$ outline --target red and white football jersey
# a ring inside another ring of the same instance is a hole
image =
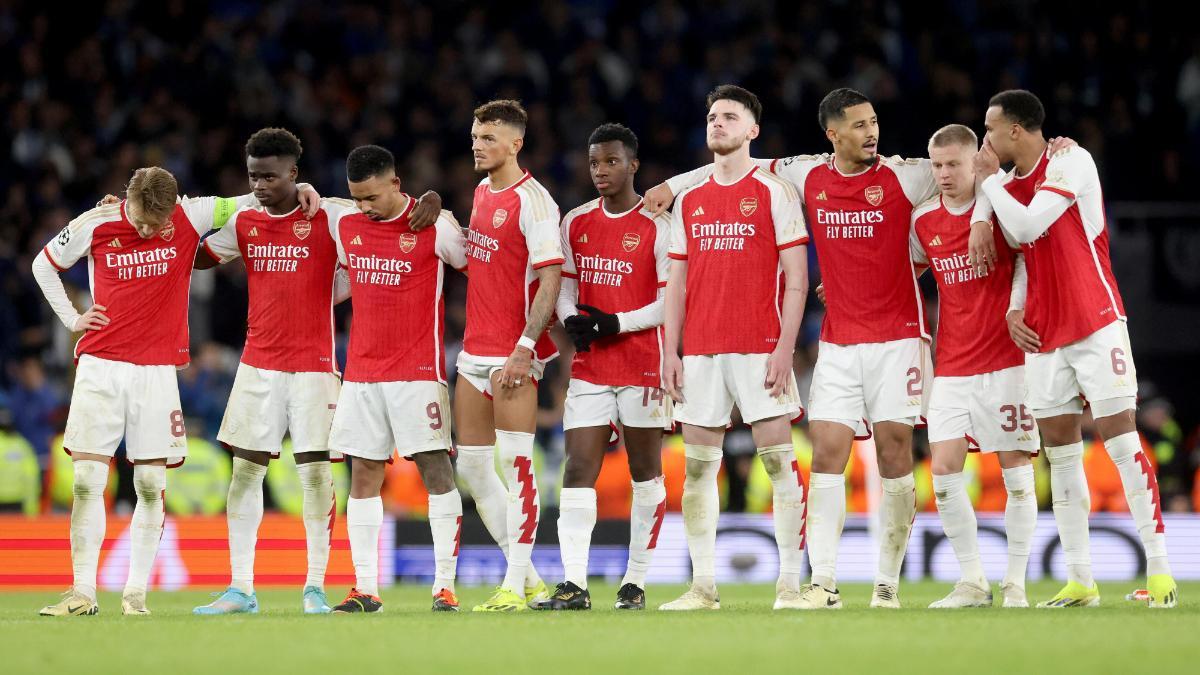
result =
[[[562,245],[565,256],[562,276],[577,279],[579,288],[577,303],[590,305],[609,313],[628,312],[656,302],[660,288],[666,285],[669,263],[670,223],[666,214],[656,219],[640,202],[632,209],[622,214],[609,214],[598,198],[569,212],[562,223]],[[589,352],[576,352],[572,364],[571,378],[607,386],[640,386],[657,387],[661,386],[662,326],[658,328],[614,335],[593,343]]]
[[[257,368],[285,372],[336,372],[333,338],[333,285],[338,260],[330,222],[350,206],[322,199],[322,206],[312,218],[306,217],[299,207],[284,215],[272,215],[260,206],[243,209],[234,214],[226,225],[201,243],[206,251],[221,264],[240,257],[245,261],[249,297],[246,340],[241,361]]]
[[[929,265],[938,287],[939,301],[939,316],[935,357],[935,373],[939,376],[968,376],[996,371],[1022,365],[1025,355],[1010,338],[1005,318],[1010,303],[1015,255],[1005,240],[1000,227],[993,228],[998,258],[995,268],[980,276],[968,262],[968,245],[974,201],[964,207],[951,210],[939,197],[920,205],[913,213],[910,245],[914,262]]]
[[[1059,152],[1051,159],[1048,149],[1030,174],[1018,177],[1013,170],[1005,178],[1005,189],[1021,204],[1028,205],[1038,190],[1048,190],[1073,201],[1066,211],[1034,243],[1022,245],[1028,276],[1028,290],[1024,321],[1041,339],[1041,352],[1048,352],[1081,339],[1114,321],[1125,319],[1125,310],[1111,266],[1102,192],[1097,168],[1092,155],[1082,148],[1075,147]]]
[[[351,382],[446,381],[443,346],[444,331],[443,262],[459,270],[467,267],[463,232],[448,211],[443,211],[433,226],[414,233],[409,229],[409,219],[416,202],[411,198],[402,214],[390,220],[375,221],[354,210],[334,220],[338,259],[349,272],[353,312],[351,321],[345,380]]]
[[[913,207],[938,194],[928,159],[880,158],[873,166],[853,176],[840,173],[829,155],[803,155],[772,161],[770,169],[793,184],[800,193],[817,254],[826,299],[821,341],[844,345],[883,342],[915,337],[928,338],[920,294],[909,256],[908,238]]]
[[[500,191],[491,190],[487,177],[476,187],[467,239],[468,275],[464,351],[476,357],[508,358],[524,331],[531,305],[539,285],[535,270],[545,266],[560,265],[564,262],[560,239],[558,206],[545,188],[527,173],[514,184]],[[536,342],[535,357],[544,361],[555,357],[558,351],[549,336],[547,327]]]
[[[732,184],[723,185],[711,177],[679,194],[672,217],[671,258],[687,262],[685,314],[682,339],[684,355],[769,353],[775,349],[780,336],[783,281],[778,251],[807,243],[808,235],[797,192],[792,184],[757,166]]]
[[[229,215],[223,213],[235,200],[212,197],[190,198],[180,198],[167,226],[152,237],[143,238],[127,217],[125,202],[97,207],[76,218],[44,247],[43,254],[56,269],[62,272],[84,257],[88,259],[89,282],[94,303],[105,307],[110,323],[99,330],[86,332],[75,346],[75,357],[87,354],[100,358],[142,365],[172,365],[182,367],[189,363],[188,303],[192,268],[200,237]]]

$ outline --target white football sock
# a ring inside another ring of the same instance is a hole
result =
[[[73,584],[75,591],[95,601],[96,593],[98,560],[106,530],[106,517],[104,494],[108,478],[109,464],[88,460],[73,461],[73,498],[70,535],[73,572]]]
[[[305,585],[324,590],[324,580],[329,558],[331,533],[336,515],[336,506],[330,461],[316,461],[297,465],[303,496],[302,512],[306,534],[308,571]]]
[[[1069,579],[1090,588],[1094,582],[1091,571],[1089,532],[1090,495],[1082,460],[1084,451],[1082,441],[1072,444],[1045,448],[1051,471],[1051,482],[1053,509]]]
[[[254,565],[257,534],[263,515],[263,484],[267,471],[267,467],[235,456],[232,463],[233,469],[227,500],[227,518],[231,571],[231,587],[249,595],[253,593]]]
[[[631,583],[644,590],[646,577],[666,510],[666,493],[663,475],[651,480],[642,482],[632,481],[632,502],[630,520],[630,544],[627,570],[620,585]]]
[[[718,447],[685,444],[686,465],[682,499],[682,509],[688,546],[693,568],[693,585],[715,592],[715,540],[719,517],[720,501],[717,478],[721,465],[722,450]]]
[[[936,503],[945,534],[950,541],[960,565],[961,580],[987,588],[988,584],[980,559],[977,537],[977,520],[964,484],[964,475],[960,472],[946,475],[934,475],[932,480]]]
[[[885,583],[898,586],[899,578],[916,512],[915,481],[911,473],[898,478],[882,478],[883,494],[880,517],[882,532],[880,547],[879,568],[876,577],[876,583]]]
[[[444,588],[455,592],[456,570],[461,531],[462,515],[462,506],[460,493],[455,489],[445,494],[428,496],[428,515],[433,541],[435,560],[435,578],[431,592],[435,594]]]
[[[843,473],[827,474],[811,473],[808,505],[807,542],[812,570],[812,582],[830,590],[836,589],[836,561],[846,513],[846,498]]]
[[[455,466],[456,472],[463,480],[473,497],[477,512],[489,533],[496,542],[507,560],[509,552],[509,540],[507,526],[507,513],[508,491],[496,471],[495,448],[491,446],[457,446],[458,455]],[[527,588],[536,586],[541,580],[532,563],[527,567],[525,584]]]
[[[497,444],[501,466],[508,489],[508,496],[506,516],[509,541],[508,567],[502,587],[523,597],[532,555],[540,513],[540,499],[532,460],[533,434],[529,433],[496,430]]]
[[[775,537],[779,554],[780,565],[779,580],[785,589],[798,590],[803,569],[803,560],[805,517],[805,498],[802,480],[791,443],[757,449],[767,469],[773,491],[773,514]]]
[[[587,588],[588,559],[591,537],[597,518],[596,490],[592,488],[562,488],[560,495],[560,515],[558,521],[558,533],[565,580],[573,583],[583,589]]]
[[[1146,456],[1137,433],[1129,432],[1104,441],[1105,448],[1119,472],[1129,508],[1145,550],[1149,575],[1170,574],[1159,490],[1155,470]]]
[[[1005,511],[1005,527],[1007,539],[1008,564],[1004,582],[1024,588],[1026,579],[1032,539],[1037,523],[1037,504],[1033,466],[1031,464],[1002,470],[1007,496]]]
[[[139,592],[144,593],[147,589],[165,523],[166,465],[135,465],[133,480],[136,497],[136,504],[130,525],[130,571],[123,593]]]
[[[357,499],[352,497],[348,499],[346,516],[352,559],[356,575],[356,589],[362,593],[378,596],[378,574],[379,536],[383,519],[383,505],[381,497]]]

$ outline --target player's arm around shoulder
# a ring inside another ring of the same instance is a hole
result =
[[[213,268],[220,264],[225,264],[239,258],[241,254],[237,232],[237,222],[239,215],[256,207],[242,207],[236,211],[225,220],[220,228],[208,232],[202,239],[196,253],[193,268],[202,270]]]
[[[434,223],[435,231],[435,253],[442,261],[458,271],[465,272],[467,266],[466,247],[466,240],[463,230],[451,211],[442,209]]]
[[[815,169],[831,162],[831,156],[827,153],[819,154],[804,154],[771,160],[766,168],[794,186],[798,193],[802,196],[808,175]]]

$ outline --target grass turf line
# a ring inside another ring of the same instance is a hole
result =
[[[198,672],[286,673],[379,671],[398,672],[523,671],[693,673],[744,670],[754,673],[795,672],[821,666],[843,672],[869,669],[886,673],[929,672],[1011,673],[1029,671],[1125,673],[1151,668],[1157,673],[1195,672],[1195,634],[1200,625],[1200,582],[1181,585],[1182,604],[1176,610],[1154,611],[1122,599],[1137,583],[1101,582],[1102,607],[1082,610],[931,610],[922,609],[951,589],[950,583],[902,582],[901,595],[905,610],[869,610],[870,585],[846,584],[842,589],[845,610],[808,613],[772,611],[773,586],[725,584],[720,587],[722,610],[702,613],[620,612],[611,609],[617,586],[592,583],[592,612],[527,612],[510,615],[472,614],[468,609],[488,596],[489,588],[460,588],[461,614],[431,614],[428,587],[406,586],[384,590],[385,613],[371,616],[305,616],[300,613],[300,590],[259,592],[259,616],[195,617],[190,608],[210,600],[204,592],[151,592],[148,601],[153,617],[122,617],[118,593],[102,593],[100,616],[57,619],[36,616],[38,608],[56,599],[53,593],[0,593],[0,670],[7,674],[42,672],[163,672],[170,675]],[[677,597],[683,586],[650,586],[651,607]],[[1042,581],[1029,586],[1031,602],[1050,598],[1060,584]],[[330,589],[331,603],[339,602],[346,589]]]

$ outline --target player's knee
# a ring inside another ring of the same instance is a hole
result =
[[[787,453],[779,452],[772,452],[761,454],[760,458],[769,477],[773,480],[782,476],[785,472],[790,470],[788,461],[790,458]]]
[[[162,492],[165,488],[165,466],[159,465],[137,465],[134,469],[133,485],[138,500],[144,502],[154,502],[162,499]]]
[[[629,457],[629,468],[632,480],[636,482],[643,482],[652,480],[661,475],[661,467],[650,458],[635,457],[632,453]]]
[[[594,486],[600,469],[597,463],[585,459],[574,457],[569,457],[564,467],[563,487],[570,488],[589,488]]]
[[[720,460],[703,460],[688,457],[686,460],[685,469],[685,481],[692,483],[699,483],[715,477],[719,470],[720,464]]]

